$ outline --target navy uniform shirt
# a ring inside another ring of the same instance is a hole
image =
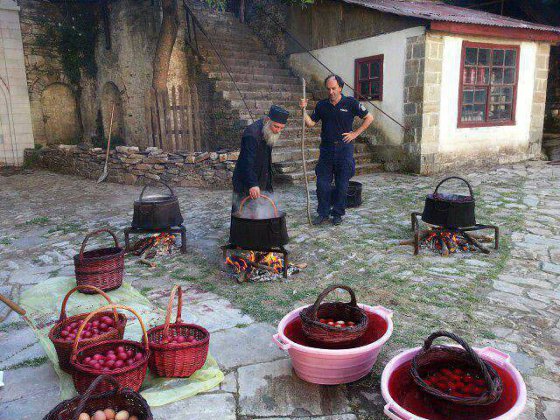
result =
[[[367,109],[354,98],[342,95],[341,100],[334,106],[328,99],[322,100],[317,103],[316,107],[310,118],[315,122],[322,121],[321,140],[324,145],[332,144],[343,141],[343,133],[348,133],[352,131],[353,120],[357,116],[363,119],[368,113]]]

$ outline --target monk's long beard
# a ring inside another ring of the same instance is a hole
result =
[[[274,145],[278,140],[280,136],[280,133],[274,134],[276,133],[273,133],[270,127],[271,124],[269,120],[264,126],[263,129],[263,136],[265,140],[269,146],[274,146]]]

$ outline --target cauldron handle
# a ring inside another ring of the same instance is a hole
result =
[[[278,212],[277,207],[274,202],[271,198],[265,195],[261,194],[260,197],[265,199],[269,201],[273,208],[274,212],[274,217],[278,217]],[[248,196],[244,198],[243,198],[240,204],[238,212],[240,215],[247,200],[251,198],[252,197]]]
[[[162,184],[169,189],[170,193],[169,197],[173,197],[175,196],[174,192],[168,184],[161,180],[154,180],[154,181]],[[149,185],[145,185],[142,190],[139,199],[139,201],[142,201],[145,190],[147,189]]]
[[[444,179],[436,186],[434,193],[435,196],[438,192],[439,187],[445,182],[452,179],[457,179],[463,181],[467,186],[469,190],[470,196],[470,197],[474,199],[474,194],[472,188],[470,184],[466,179],[456,176],[452,176]]]

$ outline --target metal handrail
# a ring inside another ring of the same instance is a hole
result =
[[[229,68],[221,56],[203,27],[187,4],[187,0],[183,0],[183,4],[185,8],[187,16],[187,35],[188,37],[187,42],[196,53],[196,54],[200,56],[196,34],[197,29],[203,34],[210,44],[211,47],[215,53],[228,74],[241,98],[246,109],[253,123],[255,120],[247,104],[244,97],[231,73]],[[189,26],[189,18],[192,25],[192,32]]]

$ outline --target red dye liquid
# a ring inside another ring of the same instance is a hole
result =
[[[364,346],[373,343],[383,336],[387,330],[388,326],[386,321],[380,316],[374,313],[366,312],[368,317],[368,327],[364,335],[358,340],[345,348],[352,348]],[[287,338],[296,343],[307,347],[324,348],[319,346],[314,342],[310,341],[304,336],[300,317],[298,316],[285,327],[284,333]]]
[[[434,397],[421,390],[414,381],[410,373],[411,361],[408,361],[395,370],[389,380],[389,393],[398,405],[415,415],[432,420],[488,420],[499,416],[510,410],[517,400],[518,391],[514,380],[509,373],[494,364],[489,362],[495,369],[503,381],[504,389],[500,399],[495,403],[484,406],[464,406],[448,402]]]

